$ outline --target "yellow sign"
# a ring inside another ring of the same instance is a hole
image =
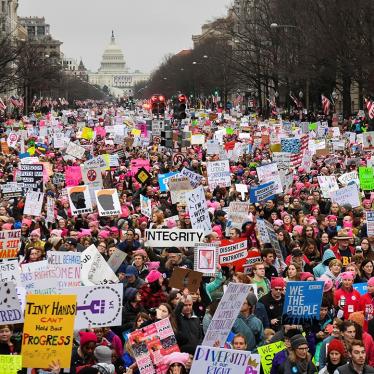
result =
[[[133,128],[131,132],[132,135],[136,136],[140,136],[141,135],[141,131],[142,130],[138,129]]]
[[[88,127],[84,127],[82,130],[81,138],[88,140],[89,140],[93,139],[94,135],[94,133],[92,129]]]
[[[18,371],[22,369],[22,356],[18,355],[0,355],[0,374],[17,374]]]
[[[274,343],[258,347],[258,353],[260,354],[262,369],[263,367],[263,373],[266,374],[270,374],[271,369],[273,362],[273,361],[275,354],[281,351],[286,348],[285,347],[284,342],[280,341]]]
[[[46,368],[54,361],[60,360],[61,368],[69,368],[70,365],[73,341],[73,333],[76,311],[76,295],[39,295],[27,294],[26,301],[24,327],[24,331],[22,341],[22,347],[23,367],[28,368]]]

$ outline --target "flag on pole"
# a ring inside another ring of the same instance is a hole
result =
[[[373,119],[374,117],[374,102],[371,100],[365,99],[365,102],[368,113],[370,119]]]
[[[302,102],[290,93],[289,95],[292,100],[298,109],[302,108],[303,106]]]
[[[19,101],[15,96],[11,96],[10,99],[11,104],[16,107],[19,107],[20,106],[20,102]]]
[[[327,97],[322,94],[321,96],[322,100],[322,105],[323,113],[326,115],[328,115],[330,110],[331,102]]]
[[[6,108],[6,106],[2,99],[0,97],[0,111],[4,111]]]

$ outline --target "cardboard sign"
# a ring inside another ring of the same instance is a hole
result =
[[[16,285],[20,285],[21,284],[20,273],[20,268],[17,260],[2,260],[4,261],[0,263],[0,282],[12,282],[16,284]]]
[[[20,228],[15,230],[4,230],[0,231],[0,259],[15,258],[17,257],[21,242],[21,232]]]
[[[274,152],[272,155],[272,161],[275,162],[278,167],[279,170],[289,170],[289,169],[291,166],[291,153],[285,152]]]
[[[81,269],[81,280],[85,286],[97,285],[103,285],[111,283],[118,283],[119,281],[117,277],[113,271],[102,256],[97,249],[95,245],[92,245],[82,252],[81,257],[82,268]]]
[[[174,267],[173,272],[170,278],[169,285],[172,288],[182,290],[186,287],[191,293],[195,293],[199,289],[202,279],[203,273],[184,268]]]
[[[359,175],[360,185],[362,190],[367,191],[374,190],[374,169],[371,167],[359,167]]]
[[[359,186],[360,184],[357,171],[351,171],[353,172],[346,173],[342,175],[338,178],[338,181],[344,186],[351,185],[349,184],[355,183]]]
[[[186,207],[188,212],[189,212],[192,228],[203,231],[205,235],[209,234],[212,228],[209,214],[206,201],[204,189],[202,186],[200,186],[192,191],[186,192]]]
[[[136,330],[129,335],[129,343],[130,343],[140,372],[146,374],[153,374],[162,372],[162,370],[157,367],[162,364],[163,357],[175,352],[179,352],[179,348],[172,327],[168,318],[166,318],[152,324]]]
[[[320,281],[296,282],[290,281],[287,282],[285,299],[283,308],[282,323],[285,324],[302,324],[308,321],[318,321],[320,317],[320,307],[322,300],[323,288],[324,282]]]
[[[196,244],[202,242],[204,238],[204,234],[202,230],[182,229],[175,230],[163,229],[146,229],[146,241],[145,245],[151,247],[166,247],[164,248],[173,247],[195,247]]]
[[[47,200],[46,209],[47,211],[46,222],[54,223],[55,221],[55,200],[53,197],[49,196],[47,196]]]
[[[0,355],[0,374],[17,374],[20,369],[21,371],[22,367],[22,356],[20,355]]]
[[[15,283],[11,282],[4,283],[0,283],[0,325],[8,324],[21,323],[23,322],[23,315],[20,303],[17,294],[16,287]]]
[[[267,220],[257,219],[257,227],[259,234],[260,240],[264,243],[270,243],[274,249],[277,257],[280,260],[284,261],[282,251],[281,251],[277,236],[274,229],[273,225],[269,222]]]
[[[160,188],[160,192],[165,192],[169,190],[168,186],[168,182],[170,178],[178,174],[180,174],[176,172],[168,172],[170,173],[163,174],[159,174],[158,176],[158,180]]]
[[[275,196],[276,186],[274,182],[272,181],[273,182],[268,182],[260,185],[256,187],[251,187],[250,190],[250,199],[251,203],[258,203],[263,202],[267,200],[273,199]]]
[[[90,213],[93,211],[91,199],[89,189],[85,184],[80,186],[68,187],[67,190],[72,215],[77,215],[85,213]]]
[[[141,159],[134,159],[132,160],[131,161],[131,172],[135,174],[134,175],[138,172],[139,169],[143,168],[145,169],[149,172],[151,168],[150,166],[150,162],[149,160]]]
[[[194,270],[203,273],[204,276],[214,276],[217,272],[218,257],[217,248],[216,244],[210,243],[198,243],[195,248],[194,253]]]
[[[211,374],[215,373],[246,374],[250,373],[253,374],[260,374],[260,355],[252,353],[248,351],[220,348],[215,348],[203,346],[198,346],[195,352],[190,373],[193,374]],[[236,357],[236,360],[231,358]]]
[[[124,261],[126,259],[127,255],[126,253],[117,248],[115,251],[108,260],[107,262],[110,267],[113,271],[115,273]]]
[[[324,198],[330,198],[330,193],[339,189],[335,176],[317,176],[318,182],[320,186],[322,194]]]
[[[332,191],[330,195],[331,201],[340,205],[349,204],[351,204],[352,208],[360,207],[361,203],[359,195],[359,188],[355,182],[354,184],[344,187],[336,191]]]
[[[212,347],[219,344],[220,348],[224,345],[235,321],[246,298],[250,290],[251,284],[229,283],[226,291],[221,299],[203,340],[202,345]]]
[[[24,184],[22,183],[12,182],[8,182],[8,183],[0,185],[2,198],[6,199],[18,197],[22,197],[24,193]]]
[[[182,176],[186,176],[188,177],[193,188],[197,188],[201,183],[202,179],[204,178],[203,176],[192,171],[184,167],[181,172],[180,175]]]
[[[141,214],[142,214],[150,219],[152,214],[151,199],[141,194],[140,193],[140,198]]]
[[[257,349],[259,354],[260,354],[261,364],[263,369],[263,373],[266,374],[270,374],[271,369],[273,364],[273,361],[275,354],[285,349],[285,345],[283,341],[279,341],[274,343],[258,347]]]
[[[55,149],[59,149],[64,148],[64,134],[62,132],[58,132],[53,135],[53,145]]]
[[[78,159],[83,159],[85,152],[85,148],[75,143],[71,142],[69,142],[66,150],[66,154],[74,157]]]
[[[75,321],[74,329],[79,330],[89,328],[94,328],[116,326],[122,325],[122,319],[123,284],[119,283],[120,284],[111,284],[99,286],[66,288],[61,290],[59,293],[69,295],[77,295],[77,313]]]
[[[43,172],[44,168],[42,164],[26,164],[22,163],[20,166],[20,175],[22,182],[24,185],[24,189],[27,193],[27,191],[43,191]]]
[[[60,361],[61,368],[70,368],[70,364],[73,344],[73,332],[76,309],[76,295],[33,295],[29,294],[26,298],[25,319],[22,340],[22,347],[23,367],[29,368],[48,367],[52,361]]]
[[[366,214],[367,232],[367,236],[369,237],[373,237],[374,235],[374,211],[366,211],[365,214]]]
[[[220,161],[208,162],[207,165],[208,182],[210,189],[214,189],[217,187],[231,187],[231,180],[230,169],[228,160],[222,160]]]
[[[40,192],[29,191],[28,193],[27,191],[26,198],[23,212],[25,215],[36,216],[40,217],[44,199],[44,193]]]
[[[276,163],[271,163],[273,164],[269,164],[261,166],[256,168],[257,173],[260,183],[264,183],[273,181],[275,184],[275,193],[278,194],[283,192],[282,184],[277,165]]]
[[[184,204],[186,204],[186,199],[185,195],[187,191],[191,191],[193,189],[190,182],[189,178],[186,176],[182,176],[178,175],[169,179],[168,184],[169,189],[172,203],[175,204],[179,203]]]
[[[221,245],[218,249],[219,263],[221,265],[225,265],[232,264],[238,261],[242,260],[246,258],[248,253],[247,248],[247,239],[237,239],[232,241],[226,240],[221,241]]]
[[[98,211],[100,216],[115,216],[121,214],[121,207],[117,191],[116,189],[104,189],[102,190],[95,191],[95,193],[97,204]]]
[[[230,224],[229,225],[230,228],[238,228],[241,230],[242,226],[244,222],[248,221],[249,217],[248,215],[250,203],[248,202],[242,202],[232,201],[234,202],[230,202],[228,215]]]

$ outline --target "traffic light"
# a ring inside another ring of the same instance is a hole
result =
[[[177,118],[180,119],[184,119],[187,117],[186,112],[187,97],[183,94],[180,94],[179,96],[178,94],[177,112]]]
[[[166,105],[165,101],[165,97],[162,95],[152,95],[151,100],[151,108],[152,114],[157,115],[157,116],[161,114],[162,115],[164,114]]]

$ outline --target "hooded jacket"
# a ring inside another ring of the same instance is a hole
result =
[[[322,276],[329,268],[328,265],[329,261],[336,258],[335,254],[334,253],[331,249],[327,249],[324,253],[322,258],[322,262],[318,265],[314,267],[313,272],[315,277],[318,278]]]

